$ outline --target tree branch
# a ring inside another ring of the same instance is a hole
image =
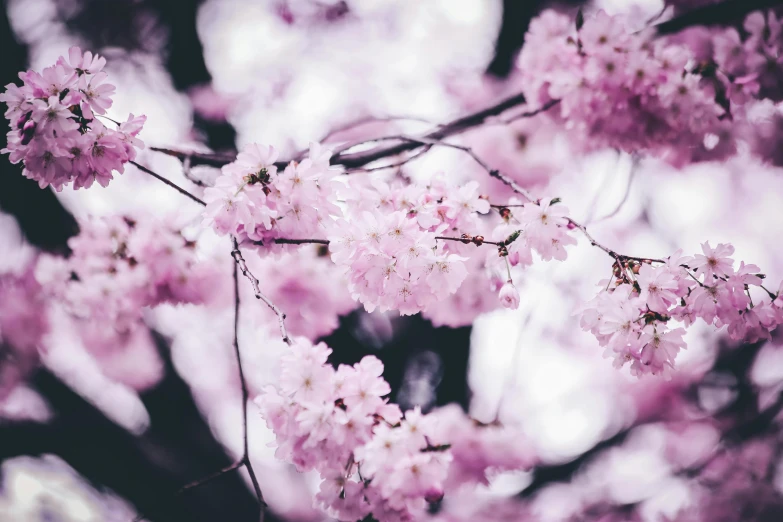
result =
[[[232,236],[233,249],[231,254],[242,273],[251,283],[256,298],[262,301],[277,315],[282,339],[287,344],[291,346],[292,342],[287,332],[285,321],[286,315],[267,297],[260,291],[260,282],[250,271],[242,254],[237,239]],[[317,242],[321,244],[321,240],[292,240],[299,242],[295,244],[301,244],[305,242]]]
[[[249,393],[244,374],[238,342],[238,328],[239,320],[240,298],[238,280],[238,265],[234,265],[233,274],[234,290],[235,296],[233,345],[237,362],[242,395],[243,439],[243,455],[241,460],[248,472],[258,501],[261,521],[263,521],[263,516],[266,505],[256,476],[251,461],[249,453],[248,425],[247,420],[247,405],[249,398]]]
[[[778,6],[783,4],[782,0],[727,0],[720,3],[708,5],[676,17],[670,20],[654,26],[658,35],[671,34],[696,25],[724,25],[741,21],[742,17],[755,10]],[[506,111],[525,104],[527,100],[521,92],[487,108],[454,120],[423,136],[426,140],[439,140],[462,133],[485,122],[489,118],[500,115]],[[419,143],[407,142],[391,146],[353,154],[340,152],[331,158],[331,165],[341,165],[348,169],[357,169],[377,160],[419,148]],[[220,167],[232,161],[236,158],[223,154],[191,152],[180,151],[167,148],[150,147],[151,150],[163,153],[177,158],[183,161],[189,157],[192,166],[203,165]],[[560,100],[552,100],[539,108],[509,117],[502,123],[506,123],[522,118],[531,117],[547,110],[557,104]],[[287,162],[278,162],[278,167],[284,168]]]
[[[274,239],[274,243],[279,244],[288,244],[295,245],[308,244],[312,244],[329,245],[329,240],[323,239],[298,239],[280,238]]]
[[[206,206],[205,202],[199,198],[169,180],[151,170],[133,161],[128,162],[132,164],[140,170],[152,176],[161,181],[202,206]]]
[[[178,490],[176,494],[178,495],[182,494],[191,489],[199,487],[209,482],[243,466],[244,462],[241,460],[212,474],[187,484]]]

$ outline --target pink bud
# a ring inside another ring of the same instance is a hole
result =
[[[500,290],[499,297],[502,304],[505,308],[512,309],[518,309],[520,301],[520,295],[510,279],[502,287]]]
[[[32,112],[27,112],[19,118],[16,123],[16,128],[20,130],[21,130],[30,119],[32,114]]]
[[[432,487],[426,492],[424,497],[426,502],[430,503],[430,504],[439,502],[444,498],[444,493],[441,489]]]
[[[36,125],[35,121],[29,119],[24,125],[22,131],[22,137],[21,144],[25,145],[29,144],[33,137],[35,133]]]

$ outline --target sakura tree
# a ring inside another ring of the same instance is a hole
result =
[[[3,215],[0,269],[0,411],[12,430],[19,422],[50,423],[57,413],[36,387],[36,375],[53,375],[61,394],[75,393],[130,436],[142,438],[157,424],[142,399],[172,374],[186,383],[198,413],[230,459],[135,507],[107,494],[79,489],[101,507],[95,520],[174,520],[165,507],[231,476],[254,497],[250,518],[397,522],[410,520],[649,521],[778,520],[783,514],[783,464],[777,419],[783,406],[783,363],[777,326],[783,322],[783,266],[778,238],[781,225],[780,139],[783,68],[783,15],[772,1],[587,3],[578,7],[542,6],[531,19],[506,78],[483,76],[487,53],[460,58],[435,45],[427,68],[401,79],[422,84],[402,88],[376,58],[391,48],[368,36],[383,27],[394,37],[391,47],[413,57],[432,13],[457,46],[460,26],[492,15],[484,4],[432,7],[296,0],[248,9],[280,48],[301,55],[301,66],[266,55],[266,62],[218,60],[223,39],[200,35],[214,82],[190,89],[186,103],[148,107],[122,91],[133,75],[118,65],[117,87],[110,53],[69,46],[45,64],[42,55],[0,94],[9,128],[4,154],[20,175],[60,198],[79,226],[58,252],[29,245],[13,217]],[[432,398],[449,346],[423,349],[401,377],[389,352],[378,351],[415,323],[470,336],[469,369],[459,375],[472,396],[459,405]],[[211,150],[193,136],[159,133],[181,110],[240,130],[237,149]],[[210,1],[200,7],[199,30],[244,32],[233,2]],[[349,64],[301,44],[311,39],[335,53],[358,37],[373,43]],[[340,67],[381,81],[341,95]],[[58,459],[23,466],[59,472],[72,484],[73,471]],[[28,518],[12,495],[23,495],[11,487],[0,514]],[[351,323],[360,349],[348,357],[340,346]],[[238,62],[248,67],[246,83],[230,69]]]

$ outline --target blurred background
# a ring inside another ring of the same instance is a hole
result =
[[[577,308],[598,290],[593,284],[609,275],[610,267],[602,253],[581,243],[564,263],[537,263],[522,276],[520,310],[498,310],[494,294],[470,304],[466,326],[446,327],[437,310],[425,317],[370,314],[341,303],[340,323],[307,333],[324,339],[334,350],[333,362],[353,363],[369,352],[383,359],[393,399],[405,409],[418,404],[425,410],[454,402],[481,421],[520,425],[542,462],[534,471],[501,475],[467,504],[446,500],[434,517],[449,520],[783,521],[783,470],[776,418],[783,386],[783,353],[779,340],[738,347],[710,328],[691,328],[674,380],[636,379],[613,368],[591,336],[579,330]],[[3,0],[0,12],[1,84],[16,82],[19,71],[46,67],[73,44],[103,54],[117,94],[110,115],[147,114],[142,138],[148,146],[232,153],[249,141],[275,145],[284,159],[336,128],[366,117],[380,120],[342,136],[346,141],[403,130],[413,133],[493,103],[515,91],[516,57],[531,18],[546,7],[624,12],[646,21],[666,7],[658,0],[548,1],[530,0]],[[231,347],[230,260],[225,240],[200,235],[199,255],[225,267],[226,289],[210,306],[161,306],[145,312],[146,333],[98,354],[84,348],[68,326],[54,325],[28,360],[4,344],[0,349],[0,463],[0,521],[129,521],[142,512],[150,520],[255,521],[255,499],[242,472],[226,475],[195,491],[173,496],[180,487],[230,464],[241,454],[241,399]],[[679,248],[694,254],[702,241],[734,243],[738,258],[760,265],[771,281],[783,279],[782,172],[742,156],[721,164],[700,164],[680,169],[610,150],[584,155],[573,153],[561,135],[534,119],[472,132],[460,139],[533,190],[559,196],[600,241],[629,254],[662,257]],[[86,216],[151,214],[187,225],[197,222],[198,210],[169,188],[131,168],[106,189],[43,191],[3,157],[0,166],[0,274],[20,276],[39,252],[63,254]],[[270,509],[266,520],[316,521],[324,518],[310,503],[319,482],[274,459],[273,438],[256,412],[250,410],[251,455]],[[276,361],[285,348],[268,329],[270,317],[245,286],[240,339],[254,393],[274,378]],[[424,177],[435,171],[479,173],[467,158],[443,149],[405,167],[406,175]],[[186,179],[179,160],[146,150],[139,160],[198,194],[202,187]],[[8,290],[0,296],[0,314],[35,325],[44,303],[16,301]],[[737,439],[718,460],[706,481],[702,465],[728,429]],[[284,280],[286,272],[273,262],[253,260],[250,265],[268,281]],[[189,176],[209,181],[215,169],[194,166]],[[504,190],[487,179],[482,190],[492,194]],[[412,118],[404,123],[384,121],[393,115]]]

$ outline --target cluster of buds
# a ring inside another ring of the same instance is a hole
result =
[[[463,233],[460,238],[463,244],[473,244],[477,246],[481,246],[485,241],[484,236],[480,235],[472,236],[468,234]]]

